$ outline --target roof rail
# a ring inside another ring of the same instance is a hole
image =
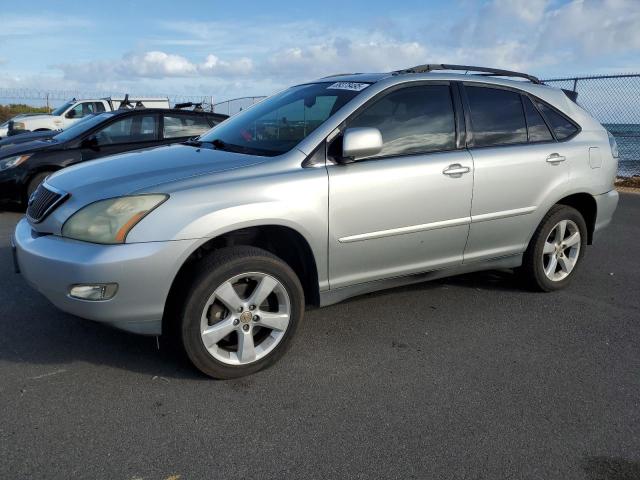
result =
[[[424,64],[401,70],[390,72],[395,75],[413,73],[425,73],[438,70],[451,70],[471,72],[480,72],[485,75],[492,76],[499,76],[525,78],[535,84],[542,84],[543,82],[534,76],[523,73],[493,68],[463,65],[443,64]]]
[[[203,106],[203,102],[196,103],[194,102],[185,102],[183,103],[176,103],[173,108],[176,109],[180,109],[189,108],[193,107],[193,111],[197,112],[201,112],[204,111]]]

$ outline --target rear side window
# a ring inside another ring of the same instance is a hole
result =
[[[465,90],[469,104],[474,146],[484,146],[527,143],[527,129],[520,94],[512,91],[485,87],[471,86],[466,86]]]
[[[163,137],[166,139],[173,138],[198,136],[208,131],[211,127],[205,116],[171,115],[169,114],[164,116]]]
[[[528,134],[529,142],[535,142],[552,141],[553,137],[540,113],[538,111],[534,106],[529,98],[523,95],[522,99],[523,99],[528,130]]]
[[[555,135],[558,140],[562,140],[575,134],[579,129],[567,118],[542,102],[536,101],[536,105],[545,117],[553,130]]]
[[[380,130],[383,140],[383,149],[374,157],[381,157],[449,150],[455,149],[455,120],[450,89],[448,85],[429,85],[400,89],[388,94],[368,107],[349,123],[348,127],[374,127]]]
[[[105,111],[105,108],[103,103],[101,102],[96,102],[94,105],[94,113],[100,113]]]

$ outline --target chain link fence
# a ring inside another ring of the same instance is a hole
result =
[[[640,74],[626,74],[544,79],[548,85],[578,92],[577,102],[598,119],[616,138],[620,150],[619,175],[625,177],[640,175]],[[40,106],[54,106],[73,98],[97,98],[122,95],[122,91],[118,93],[102,91],[85,92],[70,90],[55,90],[51,91],[20,88],[0,88],[0,104],[8,100],[27,100],[31,103],[35,102]],[[204,110],[233,115],[262,100],[265,96],[248,96],[215,103],[213,96],[191,96],[171,94],[156,94],[129,92],[131,96],[151,96],[168,98],[172,104],[185,102],[202,103]]]
[[[574,91],[578,93],[577,102],[597,119],[615,136],[619,149],[620,154],[618,175],[622,177],[629,177],[640,174],[640,74],[626,74],[624,75],[607,75],[548,79],[543,82],[551,86]]]

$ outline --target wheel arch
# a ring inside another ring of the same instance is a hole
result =
[[[163,323],[163,332],[169,331],[178,323],[172,321],[176,316],[182,304],[184,294],[190,283],[190,276],[197,261],[213,251],[220,248],[241,245],[253,246],[268,251],[280,258],[292,268],[300,280],[304,291],[307,305],[318,306],[320,302],[319,279],[315,256],[307,239],[299,232],[291,227],[275,224],[265,224],[234,229],[208,239],[197,247],[182,263],[172,282],[165,304]]]
[[[583,217],[587,226],[587,244],[590,245],[593,243],[593,238],[597,214],[597,204],[593,196],[587,193],[576,193],[565,197],[556,202],[556,204],[564,205],[572,207],[579,211]]]
[[[584,219],[587,227],[587,244],[590,245],[593,243],[593,239],[597,214],[597,206],[595,198],[591,194],[584,192],[577,192],[562,197],[549,206],[540,217],[538,221],[532,229],[529,235],[525,250],[529,248],[535,232],[549,211],[556,205],[565,205],[574,208],[580,212]]]

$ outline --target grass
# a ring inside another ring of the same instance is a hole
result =
[[[11,104],[7,105],[0,105],[0,124],[11,118],[19,114],[24,113],[48,113],[47,107],[35,107],[24,104]]]

